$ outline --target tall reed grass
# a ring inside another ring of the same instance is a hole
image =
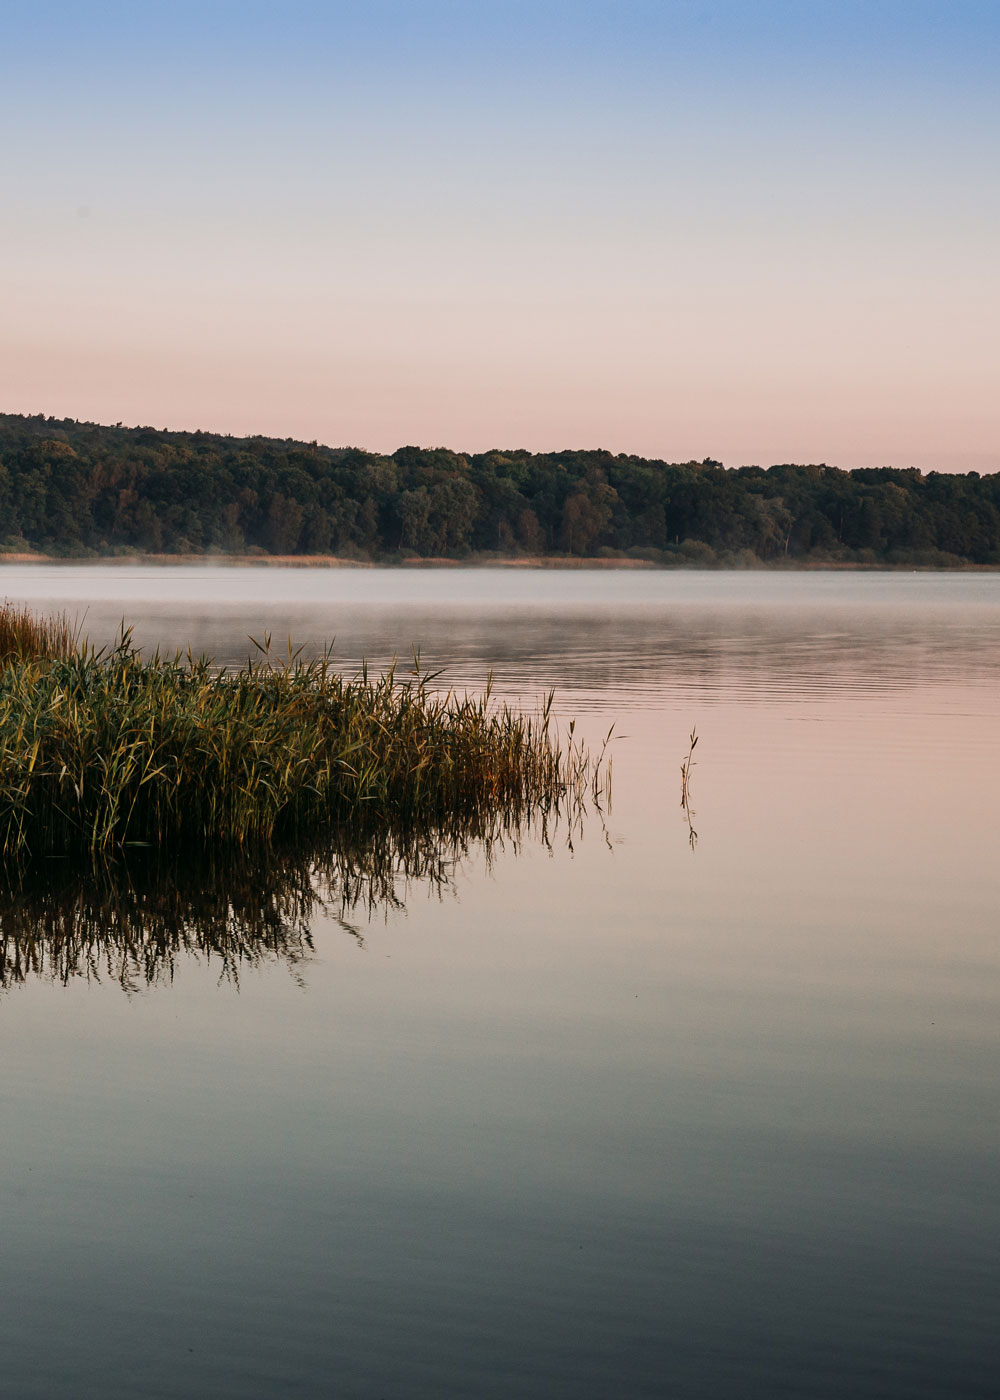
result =
[[[19,661],[71,656],[75,649],[74,632],[65,616],[40,617],[5,600],[0,605],[0,667]]]
[[[218,671],[205,657],[140,655],[127,632],[106,652],[74,644],[65,623],[36,623],[15,613],[7,664],[0,667],[0,849],[6,857],[111,851],[132,845],[252,848],[289,836],[298,838],[332,823],[418,823],[456,831],[501,809],[514,820],[598,793],[602,772],[571,736],[563,746],[551,720],[551,700],[532,718],[493,702],[488,690],[478,698],[434,691],[421,675],[403,680],[395,674],[346,680],[326,658],[275,665],[266,649],[239,671]]]

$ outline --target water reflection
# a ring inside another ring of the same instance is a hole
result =
[[[492,666],[500,695],[532,701],[556,683],[560,695],[572,693],[574,714],[587,707],[619,713],[623,695],[634,710],[656,709],[665,696],[717,706],[737,692],[744,704],[758,706],[912,694],[930,682],[996,684],[1000,635],[1000,574],[686,573],[682,571],[534,573],[484,569],[435,571],[81,567],[4,566],[4,593],[43,611],[66,609],[95,643],[111,642],[126,616],[139,647],[204,651],[224,664],[242,665],[250,649],[248,636],[271,630],[279,647],[290,637],[309,657],[333,644],[334,662],[350,674],[365,659],[378,670],[417,647],[428,670],[445,667],[447,684],[479,690]]]
[[[475,854],[489,867],[500,850],[517,850],[527,838],[549,846],[558,838],[571,844],[584,814],[578,802],[571,815],[564,811],[527,817],[522,813],[501,812],[447,829],[379,826],[332,831],[319,843],[232,854],[216,853],[179,861],[162,853],[137,850],[117,859],[94,862],[48,859],[5,873],[0,882],[0,989],[7,990],[32,978],[67,985],[76,979],[116,982],[128,993],[171,982],[182,958],[192,957],[215,969],[219,981],[238,985],[243,972],[269,962],[283,963],[298,981],[315,951],[311,930],[318,918],[331,920],[363,946],[362,926],[378,916],[401,910],[415,890],[442,898],[453,892],[460,863]]]
[[[410,913],[367,932],[365,890],[387,911],[360,833],[339,848],[331,891],[322,890],[315,851],[295,855],[283,905],[270,860],[243,874],[165,869],[144,887],[141,861],[103,902],[54,863],[0,901],[8,962],[30,979],[32,955],[69,986],[27,986],[1,1000],[0,1045],[4,1068],[0,1343],[7,1391],[29,1400],[105,1400],[321,1396],[549,1400],[767,1397],[979,1400],[995,1390],[1000,1214],[995,1176],[1000,1067],[996,839],[1000,818],[1000,577],[670,577],[601,582],[602,599],[577,607],[588,580],[440,575],[359,578],[353,597],[324,576],[255,579],[234,569],[220,579],[114,575],[103,609],[111,636],[125,611],[150,645],[192,644],[226,660],[269,615],[275,637],[337,642],[337,657],[407,655],[411,641],[454,682],[478,687],[493,664],[504,696],[556,690],[596,751],[612,717],[617,721],[612,856],[592,819],[574,861],[528,848],[481,880],[475,833],[425,845],[428,869],[402,858],[387,889]],[[169,995],[120,995],[121,945],[140,934],[127,968],[159,955],[160,979],[182,972]],[[702,838],[693,857],[677,780],[694,722],[699,736],[689,797]],[[317,891],[333,915],[369,937],[364,955],[318,911]],[[244,995],[217,992],[214,975],[243,977]],[[349,851],[362,849],[361,885],[351,884]],[[90,955],[105,986],[79,982]],[[272,975],[244,973],[256,957]]]

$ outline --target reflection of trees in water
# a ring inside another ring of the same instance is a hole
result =
[[[0,882],[0,988],[7,989],[32,977],[65,984],[76,978],[116,981],[126,992],[171,981],[181,956],[191,955],[217,967],[219,979],[238,984],[242,970],[282,961],[296,977],[314,953],[311,926],[317,917],[329,917],[361,942],[361,933],[350,920],[402,908],[409,890],[416,885],[440,896],[453,889],[459,861],[476,851],[490,862],[500,849],[518,848],[528,834],[549,845],[560,827],[571,844],[583,812],[578,808],[564,821],[559,811],[529,819],[522,813],[502,813],[445,828],[395,830],[383,823],[367,831],[358,827],[329,834],[323,845],[286,847],[235,855],[212,854],[175,861],[160,853],[138,850],[121,859],[84,864],[62,860],[40,860]]]

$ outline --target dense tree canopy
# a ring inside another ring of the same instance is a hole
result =
[[[135,552],[190,553],[332,554],[375,559],[553,554],[580,557],[622,555],[665,563],[749,565],[784,560],[925,565],[1000,564],[1000,477],[880,468],[848,472],[824,465],[725,468],[716,461],[672,463],[592,450],[534,454],[519,449],[470,454],[405,446],[390,456],[296,441],[106,426],[35,416],[0,415],[0,551],[31,549],[67,557]]]

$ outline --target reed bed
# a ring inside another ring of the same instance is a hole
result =
[[[388,675],[345,679],[326,658],[274,664],[266,648],[239,671],[219,671],[207,659],[181,655],[142,657],[126,631],[116,646],[103,652],[73,643],[64,623],[37,624],[15,614],[8,663],[0,668],[0,849],[7,858],[86,852],[95,855],[131,846],[259,849],[278,839],[300,838],[332,824],[380,822],[456,831],[503,811],[513,823],[599,794],[601,769],[571,737],[562,745],[551,720],[551,699],[534,718],[494,703],[488,690],[477,698],[433,691],[428,678]]]

